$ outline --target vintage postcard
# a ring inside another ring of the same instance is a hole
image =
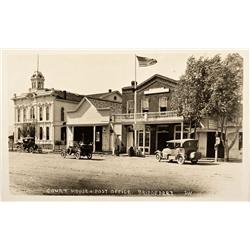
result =
[[[42,50],[20,50],[2,50],[2,102],[3,112],[2,123],[3,133],[2,140],[3,148],[2,187],[4,200],[182,200],[189,201],[201,200],[210,201],[248,201],[250,197],[249,124],[249,51],[240,49],[166,50]]]

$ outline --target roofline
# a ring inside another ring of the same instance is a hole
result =
[[[122,104],[122,102],[117,101],[107,100],[99,98],[95,98],[95,97],[88,96],[87,98],[96,100],[101,101],[109,102],[118,104]]]
[[[140,88],[142,86],[147,82],[151,81],[152,79],[156,77],[161,78],[165,80],[169,81],[176,85],[178,82],[178,80],[173,79],[162,75],[160,74],[154,74],[154,75],[140,83],[140,84],[137,85],[136,89]],[[134,87],[132,86],[126,86],[121,89],[123,90],[127,90],[134,89]]]

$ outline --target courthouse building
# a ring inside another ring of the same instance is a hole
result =
[[[111,139],[113,130],[109,127],[109,116],[115,112],[121,113],[121,95],[119,91],[112,91],[111,88],[108,92],[91,95],[82,95],[68,92],[64,90],[56,90],[52,88],[44,88],[45,79],[42,73],[36,70],[31,78],[31,87],[28,92],[18,95],[14,94],[13,100],[15,113],[14,126],[14,141],[16,142],[23,137],[23,131],[25,127],[34,127],[36,143],[46,149],[54,150],[55,144],[66,144],[73,143],[73,140],[88,142],[96,143],[96,150],[102,151],[103,150],[112,151]],[[93,113],[89,112],[85,116],[83,109],[87,110],[87,105],[90,105]],[[72,131],[75,127],[74,138],[72,138]],[[84,115],[84,121],[80,118]],[[79,116],[79,119],[75,119],[75,116]],[[96,113],[93,112],[96,108]],[[97,117],[101,118],[98,121]]]

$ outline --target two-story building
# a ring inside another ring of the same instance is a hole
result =
[[[129,148],[137,146],[140,150],[146,154],[153,154],[157,149],[162,150],[166,145],[167,140],[187,138],[189,131],[189,125],[186,124],[182,116],[178,116],[176,111],[171,109],[171,104],[172,94],[178,82],[176,80],[157,74],[136,86],[134,81],[130,86],[122,88],[122,113],[114,115],[113,120],[113,124],[122,124],[122,143],[128,153]],[[196,131],[196,137],[199,141],[198,146],[200,151],[204,157],[213,158],[215,155],[215,150],[216,132],[218,129],[218,122],[208,117],[202,120]],[[230,142],[235,139],[235,142],[230,152],[230,157],[237,159],[242,159],[242,127],[235,135],[236,127],[232,124],[227,124],[228,136],[229,143]],[[224,149],[221,141],[218,148],[218,158],[224,158]],[[136,112],[134,112],[135,94],[136,91]],[[135,142],[135,137],[137,141]]]
[[[55,144],[67,144],[67,112],[70,111],[75,110],[82,101],[86,99],[84,95],[68,92],[64,90],[56,90],[53,88],[45,88],[44,85],[45,78],[41,72],[37,70],[34,73],[31,78],[31,87],[28,92],[18,95],[14,94],[13,100],[14,102],[14,141],[16,142],[24,136],[23,131],[25,127],[34,127],[34,134],[37,144],[47,149],[53,150]],[[114,103],[121,106],[121,95],[119,91],[112,91],[111,88],[108,92],[89,95],[85,96],[90,99],[92,97],[108,103]],[[98,133],[99,127],[97,127],[97,135]]]
[[[177,115],[176,111],[172,111],[170,106],[172,93],[177,83],[177,81],[167,77],[157,74],[146,80],[137,86],[135,88],[135,82],[132,82],[130,86],[122,88],[122,114],[115,115],[113,119],[114,124],[122,124],[122,141],[127,151],[131,147],[135,147],[135,145],[146,154],[153,154],[158,149],[163,149],[166,145],[166,140],[187,138],[187,133],[185,130],[183,117]],[[135,100],[134,96],[136,90],[136,112],[134,112],[134,106]],[[137,138],[137,142],[135,144],[135,138]],[[137,136],[134,135],[136,131]]]

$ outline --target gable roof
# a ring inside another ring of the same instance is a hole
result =
[[[70,113],[76,112],[81,106],[85,101],[86,101],[96,108],[96,109],[101,110],[106,109],[110,109],[111,111],[111,113],[121,113],[122,104],[119,102],[102,99],[90,97],[84,96],[80,102],[74,110],[68,111]]]
[[[137,85],[136,90],[137,88],[137,90],[142,88],[150,83],[152,83],[157,80],[157,79],[162,80],[163,83],[171,84],[174,88],[177,85],[178,81],[174,79],[158,74],[156,74],[152,76],[141,83]],[[132,86],[125,86],[127,87],[123,87],[122,90],[129,90],[135,88]]]
[[[120,92],[116,90],[116,91],[107,92],[101,93],[99,93],[87,95],[85,96],[90,97],[96,98],[103,99],[115,93],[121,97],[122,97],[121,93]]]

